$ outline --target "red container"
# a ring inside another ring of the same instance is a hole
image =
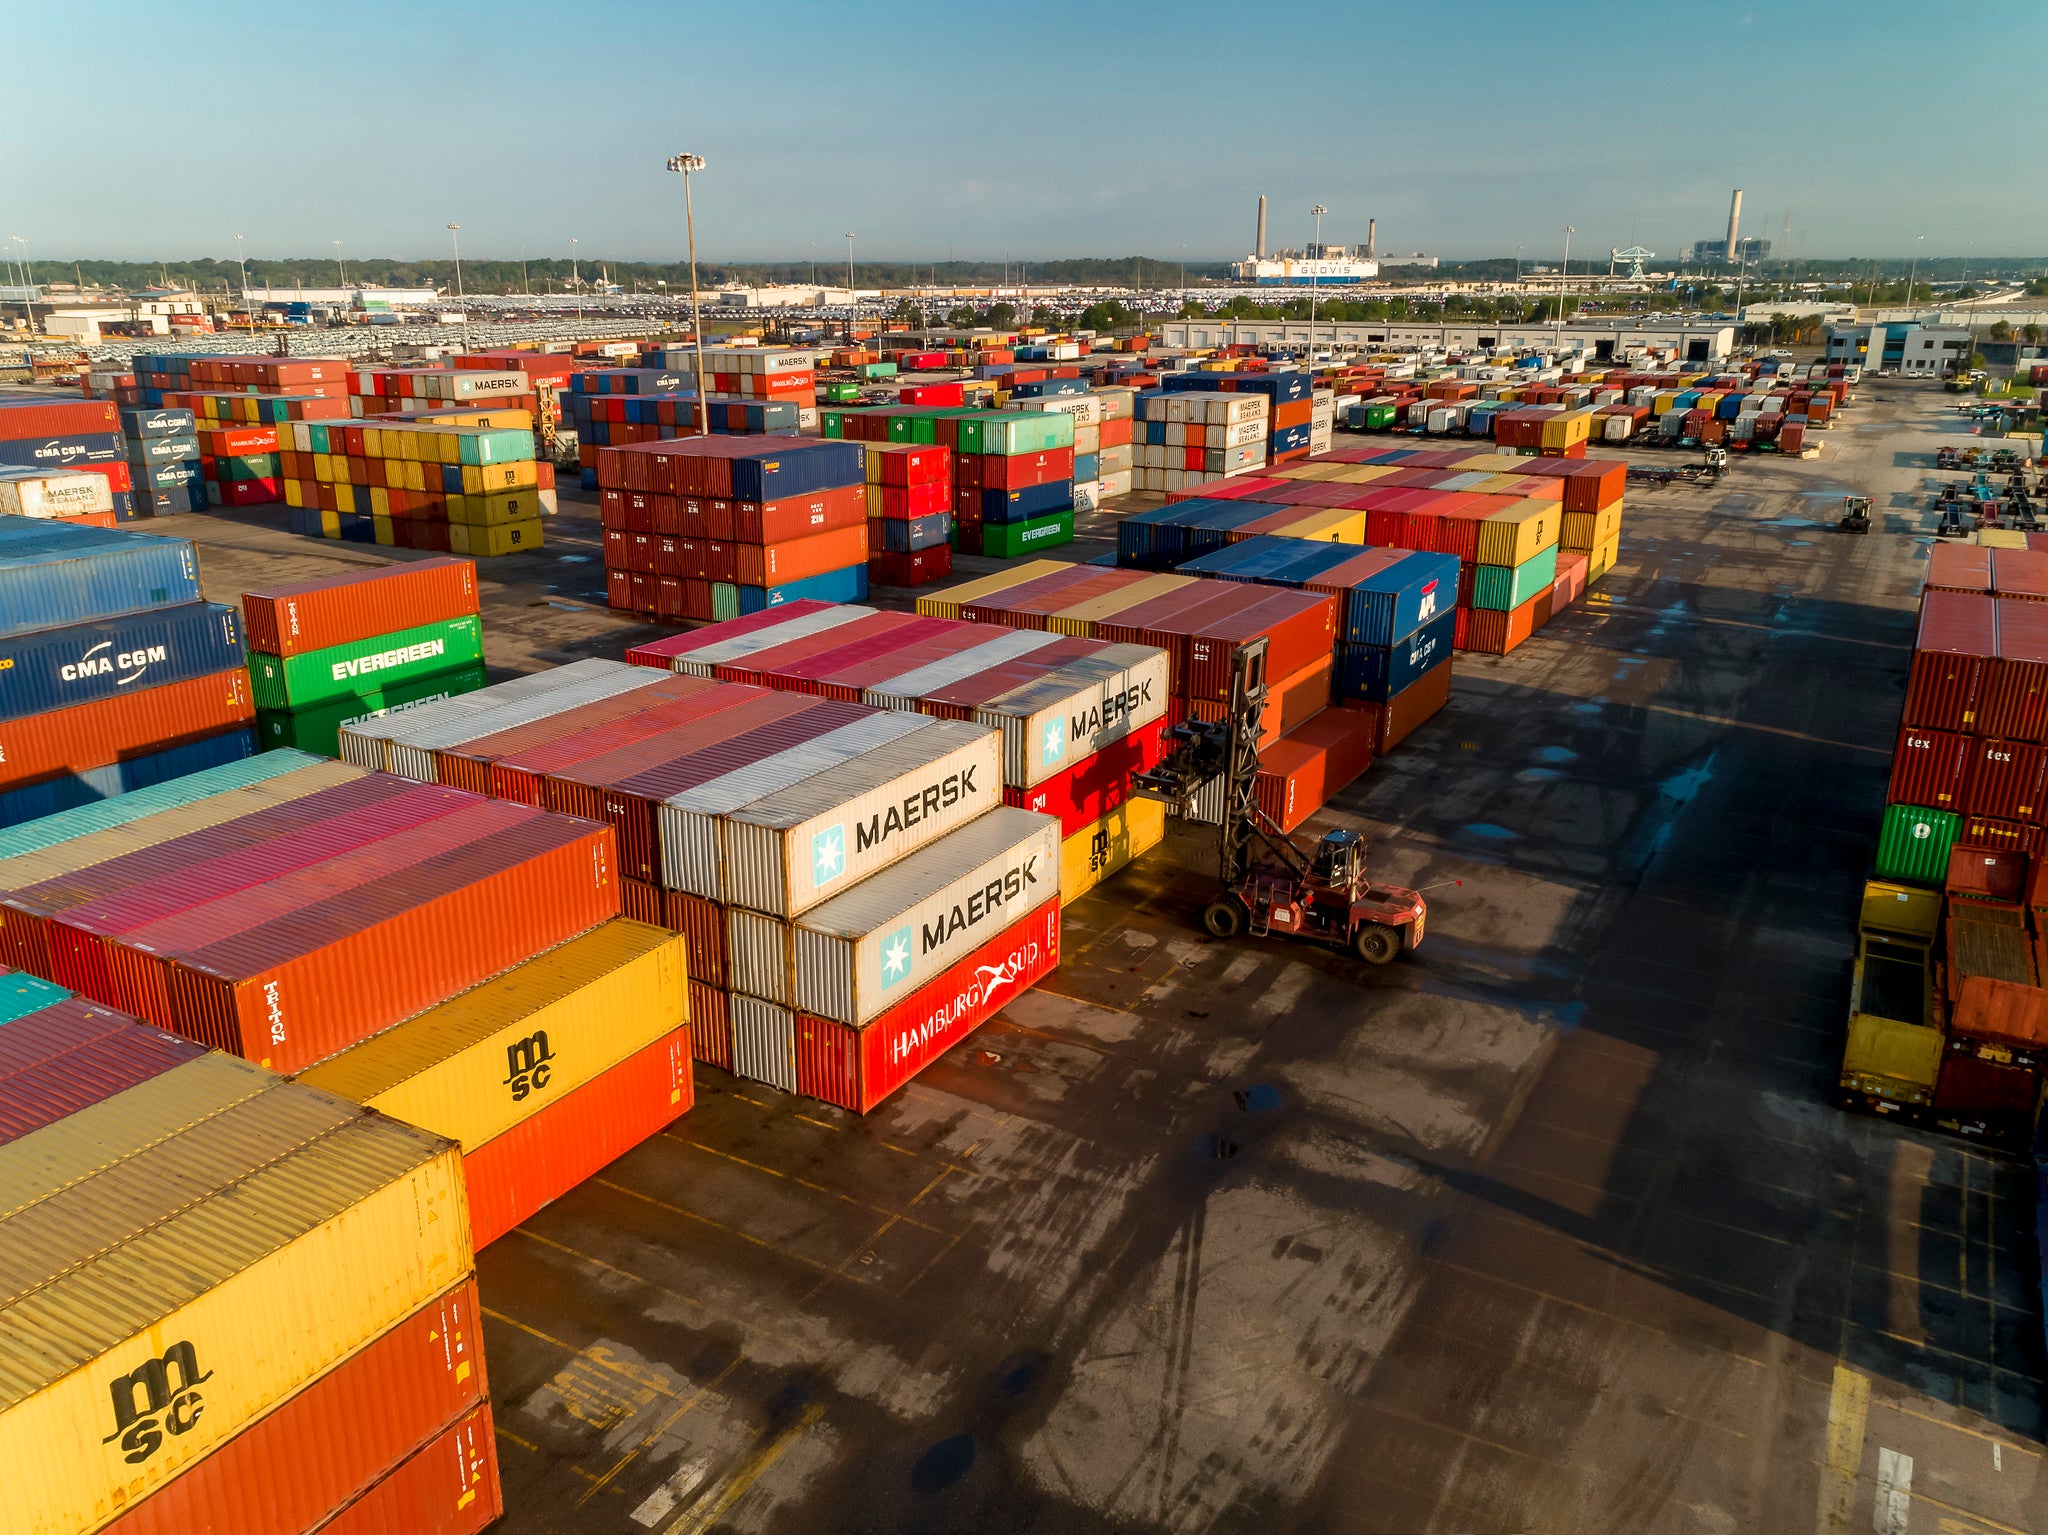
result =
[[[868,531],[864,512],[852,525],[778,544],[760,545],[734,544],[735,568],[734,580],[743,585],[767,587],[794,582],[866,562],[869,552]],[[712,579],[720,579],[714,569]]]
[[[463,1158],[474,1247],[479,1251],[685,1113],[693,1104],[691,1032],[687,1024],[634,1053],[547,1107],[481,1145]]]
[[[380,1482],[487,1401],[480,1307],[473,1278],[410,1316],[258,1419],[154,1493],[101,1528],[100,1535],[302,1535]]]
[[[1053,777],[1027,789],[1005,786],[1004,803],[1060,817],[1064,839],[1108,814],[1129,800],[1131,775],[1156,767],[1164,756],[1167,721],[1164,717],[1114,742]]]
[[[780,544],[862,524],[867,514],[866,486],[855,485],[817,491],[806,496],[765,503],[738,501],[709,503],[713,506],[729,508],[730,528],[708,527],[707,534],[746,544]]]
[[[1335,658],[1325,657],[1289,677],[1268,683],[1268,696],[1260,717],[1259,745],[1262,751],[1332,702],[1332,676]],[[1189,716],[1210,723],[1223,723],[1228,704],[1196,699],[1186,705]]]
[[[2033,548],[1989,548],[1993,592],[2002,598],[2048,599],[2048,556]],[[2009,610],[2001,609],[2001,623]]]
[[[1585,593],[1590,560],[1587,554],[1574,551],[1561,551],[1557,559],[1556,574],[1551,593],[1551,608],[1553,615],[1576,601]]]
[[[246,667],[221,672],[0,722],[0,790],[68,773],[80,772],[200,739],[252,723],[254,711]]]
[[[1619,461],[1590,461],[1576,466],[1563,480],[1563,508],[1568,511],[1583,512],[1596,512],[1622,499],[1626,483],[1627,463]]]
[[[905,673],[929,659],[936,659],[965,647],[976,639],[976,627],[953,620],[918,616],[903,625],[780,665],[771,681],[774,688],[857,702],[867,684]]]
[[[982,489],[1019,490],[1073,478],[1074,449],[1068,447],[1008,456],[982,455]]]
[[[1267,675],[1274,680],[1290,677],[1321,659],[1330,659],[1337,639],[1338,600],[1330,595],[1242,585],[1255,598],[1236,612],[1202,618],[1191,636],[1185,694],[1191,699],[1228,702],[1235,654],[1247,642],[1263,636],[1268,640]]]
[[[503,1516],[503,1503],[490,1409],[487,1404],[474,1409],[319,1529],[320,1535],[476,1535]]]
[[[283,1072],[297,1071],[620,913],[618,859],[611,831],[555,816],[538,815],[493,836],[323,903],[177,957],[168,977],[172,1030]]]
[[[1997,1064],[1953,1049],[1943,1055],[1933,1098],[1934,1109],[1966,1118],[1997,1121],[2026,1119],[2032,1114],[2039,1096],[2040,1074],[2036,1069]]]
[[[916,615],[897,612],[879,612],[758,650],[744,656],[714,665],[714,674],[722,680],[772,686],[785,669],[817,656],[900,630],[919,621]],[[711,631],[701,631],[694,637],[700,647],[728,637],[726,627],[719,625],[715,639],[707,638]]]
[[[639,712],[579,731],[541,746],[512,755],[492,764],[487,779],[488,793],[529,805],[542,805],[547,777],[687,726],[705,725],[726,711],[766,696],[765,690],[679,674],[673,680],[695,682],[701,690],[696,695],[647,700],[650,705]]]
[[[1178,697],[1187,696],[1193,635],[1209,622],[1226,623],[1247,606],[1247,594],[1258,591],[1243,584],[1202,581],[1125,609],[1094,624],[1096,639],[1106,642],[1147,644],[1166,651],[1169,660],[1169,694]]]
[[[17,403],[0,404],[0,442],[69,435],[96,435],[119,432],[121,428],[117,406],[112,401],[62,400],[28,397]]]
[[[465,558],[443,557],[343,574],[242,595],[250,651],[286,657],[480,612],[474,562]]]
[[[2042,817],[2044,768],[2048,768],[2048,749],[2030,743],[1972,738],[1961,804],[1964,812],[2012,821],[2038,822]]]
[[[948,447],[922,444],[876,444],[866,450],[870,461],[879,463],[879,484],[892,487],[910,487],[931,484],[951,486],[953,453]]]
[[[733,1046],[730,1017],[730,993],[693,979],[689,983],[692,1047],[693,1058],[731,1072],[733,1061]]]
[[[797,1092],[865,1114],[1058,965],[1061,909],[1056,898],[1042,905],[861,1029],[800,1013],[795,1020]]]
[[[1062,639],[1043,646],[1028,655],[990,668],[948,685],[928,690],[918,701],[918,712],[941,718],[969,720],[977,708],[1026,683],[1034,681],[1069,660],[1098,653],[1104,648],[1100,642],[1077,639]]]
[[[1328,708],[1264,752],[1253,790],[1262,813],[1284,831],[1292,831],[1366,770],[1372,759],[1382,723],[1379,709]],[[1449,673],[1447,663],[1436,670]]]
[[[530,805],[540,805],[540,777],[547,773],[660,731],[673,728],[750,695],[722,688],[706,678],[673,676],[662,681],[435,752],[436,776],[442,782]]]
[[[1083,566],[1087,574],[1082,580],[1044,590],[1016,595],[1001,593],[991,595],[990,604],[1001,604],[999,621],[1009,628],[1045,632],[1051,615],[1077,605],[1111,595],[1147,579],[1147,572]]]
[[[1996,653],[1986,666],[1975,723],[1976,730],[2012,740],[2039,742],[2048,739],[2048,603],[2022,598],[1996,600]],[[1930,556],[1950,552],[1951,546],[1936,545]],[[1998,550],[1998,554],[2026,552]]]
[[[72,996],[0,1026],[0,1146],[12,1142],[205,1054],[204,1047],[151,1027],[127,1015]]]
[[[1534,632],[1540,594],[1510,611],[1472,608],[1465,626],[1465,635],[1458,648],[1485,654],[1505,655],[1529,638]]]
[[[925,549],[908,552],[874,551],[868,556],[871,583],[909,587],[918,587],[949,577],[952,573],[953,550],[951,544],[939,544]]]
[[[882,485],[868,487],[879,496],[869,496],[869,515],[896,520],[909,520],[950,511],[953,505],[954,492],[950,482],[935,482],[909,487]]]
[[[1409,736],[1413,731],[1443,708],[1448,701],[1452,663],[1447,659],[1381,705],[1366,706],[1358,711],[1373,713],[1377,720],[1376,754],[1384,755]]]
[[[1900,731],[1888,793],[1888,803],[1901,803],[1954,810],[1959,808],[1971,747],[1970,737],[1945,732],[1923,730],[1908,726]]]
[[[2039,850],[2042,827],[1975,815],[1965,816],[1954,846],[2024,854],[2030,858]]]
[[[1928,550],[1928,565],[1923,584],[1925,589],[1988,593],[1992,591],[1992,548],[1973,544],[1934,543]]]
[[[1968,731],[1975,727],[1985,675],[1991,660],[1998,652],[1998,602],[1982,594],[1932,590],[1924,593],[1903,718],[1904,723],[1931,730]]]
[[[993,594],[987,604],[969,603],[961,607],[959,615],[962,619],[1002,624],[1011,605],[1029,602],[1098,578],[1103,572],[1099,567],[1072,565]]]
[[[685,937],[687,973],[692,980],[720,990],[725,987],[728,946],[725,908],[716,902],[681,891],[664,890],[661,924]]]

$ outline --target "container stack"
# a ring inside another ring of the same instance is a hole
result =
[[[10,1473],[10,1528],[165,1535],[225,1525],[252,1535],[301,1530],[405,1530],[416,1535],[473,1535],[502,1514],[470,1231],[457,1152],[448,1140],[61,992],[0,1027],[0,1153],[35,1197],[17,1199],[0,1226],[19,1278],[0,1333],[0,1365],[10,1384],[0,1422]],[[74,1243],[52,1242],[53,1229],[82,1234]]]
[[[536,462],[531,424],[496,425],[431,422],[365,422],[294,422],[280,430],[282,485],[293,531],[312,536],[479,557],[528,552],[543,547],[544,495],[552,495],[552,468]]]
[[[133,488],[116,406],[108,402],[79,399],[75,396],[40,396],[24,394],[0,397],[0,469],[45,471],[75,470],[94,473],[106,479],[110,510],[117,521],[127,521],[135,515]],[[74,490],[65,500],[68,505],[84,498]]]
[[[258,740],[261,749],[289,747],[327,757],[337,757],[342,727],[474,691],[486,685],[475,564],[462,558],[432,558],[409,564],[376,568],[242,594]]]
[[[122,409],[120,415],[137,515],[161,516],[206,509],[208,501],[201,465],[201,449],[194,414],[184,409],[135,407]]]
[[[807,597],[830,601],[854,600],[867,595],[869,545],[866,474],[859,445],[843,442],[715,436],[682,438],[599,449],[598,462],[608,599],[614,609],[669,619],[727,619]]]
[[[280,424],[344,419],[350,414],[348,396],[349,365],[341,359],[232,358],[155,355],[135,358],[136,385],[115,391],[121,404],[156,409],[185,409],[193,414],[201,448],[200,465],[209,505],[236,507],[271,504],[285,499],[278,459]]]
[[[1258,395],[1267,401],[1264,462],[1272,466],[1309,457],[1312,447],[1315,407],[1310,373],[1295,369],[1272,372],[1202,372],[1164,375],[1160,386],[1167,392],[1241,393]]]
[[[954,496],[951,450],[938,446],[876,443],[864,445],[869,543],[869,574],[871,582],[910,587],[926,585],[952,574],[952,511]]]
[[[993,557],[1014,558],[1073,541],[1075,418],[1060,412],[1039,413],[962,411],[938,425],[954,436],[956,548]]]
[[[2042,829],[2048,820],[2048,570],[2048,552],[1970,545],[1932,547],[1873,879],[1865,889],[1839,1094],[1842,1104],[1957,1133],[2023,1143],[2040,1104],[2042,1066],[2048,1063],[2048,994],[2042,988],[2048,908]]]
[[[523,411],[536,418],[541,405],[533,381],[525,371],[503,366],[458,369],[432,366],[355,368],[346,373],[346,390],[352,417],[410,416],[451,410],[510,409]]]
[[[1175,493],[1254,470],[1266,465],[1269,403],[1262,394],[1149,390],[1136,395],[1134,435],[1134,490]]]
[[[201,599],[195,550],[189,541],[19,517],[0,517],[0,799],[0,826],[9,826],[253,753],[252,701],[239,614]]]

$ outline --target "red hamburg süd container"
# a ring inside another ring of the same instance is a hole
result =
[[[1974,729],[2011,740],[2038,742],[2048,739],[2048,603],[2026,597],[1996,600],[1996,653],[1986,666],[1979,710]],[[1937,545],[1930,554],[1961,552],[1953,546]],[[1990,553],[2028,553],[2033,551],[1998,551]]]
[[[2041,819],[2044,768],[2048,768],[2048,749],[2031,743],[1972,738],[1961,805],[1964,812],[2013,821],[2037,822]]]
[[[316,906],[177,957],[168,974],[171,1029],[285,1073],[299,1070],[620,913],[616,842],[609,829],[554,816],[538,817]]]
[[[802,1013],[795,1017],[797,1092],[865,1114],[1058,965],[1061,907],[1056,898],[1043,904],[860,1029]]]
[[[1924,730],[1909,726],[1902,728],[1896,748],[1887,801],[1954,810],[1959,808],[1971,746],[1970,737],[1947,732]]]
[[[733,1044],[730,1014],[730,993],[692,978],[689,984],[692,1048],[693,1058],[730,1072],[733,1065]]]
[[[1003,792],[1005,804],[1060,817],[1064,839],[1120,807],[1130,796],[1131,775],[1156,767],[1165,755],[1164,736],[1169,720],[1164,716],[1101,749],[1075,765],[1027,789],[1006,786]]]
[[[317,1530],[319,1535],[478,1535],[504,1514],[491,1414],[488,1405],[479,1405]]]
[[[76,996],[14,1019],[0,1030],[0,1145],[5,1145],[207,1054],[203,1047]]]
[[[1186,692],[1188,698],[1224,702],[1229,699],[1234,656],[1243,644],[1262,635],[1268,639],[1267,676],[1277,681],[1332,655],[1337,633],[1337,599],[1330,595],[1249,586],[1255,598],[1235,613],[1200,621],[1191,637]]]
[[[467,558],[443,557],[355,572],[243,594],[250,651],[287,657],[480,612],[474,563]]]
[[[210,1531],[246,1535],[302,1535],[366,1492],[487,1400],[479,1303],[473,1278],[402,1321],[290,1397],[101,1530],[98,1535],[194,1535]]]
[[[22,785],[62,774],[80,772],[251,724],[255,714],[245,666],[208,675],[0,722],[0,788]]]
[[[1910,670],[1903,722],[1927,730],[1968,731],[1975,730],[1985,674],[1998,649],[1998,602],[1983,594],[1934,590],[1923,593],[1920,623]]]
[[[474,1244],[478,1251],[681,1116],[693,1103],[691,1031],[687,1024],[620,1061],[559,1100],[482,1144],[462,1158]]]

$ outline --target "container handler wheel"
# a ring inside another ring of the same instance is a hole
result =
[[[1203,912],[1203,924],[1209,935],[1219,939],[1229,939],[1237,936],[1243,925],[1243,912],[1235,901],[1226,897],[1212,902]]]
[[[1396,930],[1382,926],[1365,924],[1360,926],[1354,936],[1353,947],[1357,957],[1369,964],[1384,965],[1395,959],[1401,950],[1401,938]]]

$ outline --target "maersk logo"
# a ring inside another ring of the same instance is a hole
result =
[[[881,984],[885,990],[905,980],[909,976],[913,936],[911,926],[907,924],[883,940],[880,955]]]
[[[201,1372],[192,1342],[182,1340],[136,1369],[109,1382],[115,1430],[101,1441],[120,1444],[125,1462],[138,1464],[152,1456],[162,1445],[166,1435],[181,1435],[195,1426],[204,1409],[198,1387],[210,1379],[212,1372]]]
[[[1066,744],[1066,728],[1064,719],[1055,719],[1047,723],[1044,732],[1042,755],[1045,762],[1050,763],[1061,761],[1064,755]]]
[[[813,835],[812,844],[813,886],[820,887],[843,874],[846,866],[846,838],[844,824],[829,826]]]

